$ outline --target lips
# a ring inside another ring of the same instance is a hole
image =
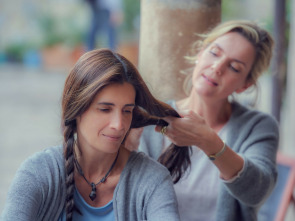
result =
[[[218,83],[217,83],[212,79],[208,77],[203,74],[204,75],[202,75],[205,80],[214,86],[218,86]]]
[[[112,141],[119,141],[121,138],[121,136],[112,135],[108,135],[104,134],[104,136],[108,139]]]

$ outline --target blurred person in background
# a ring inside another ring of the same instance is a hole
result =
[[[122,23],[123,19],[123,0],[84,0],[87,1],[91,10],[91,19],[90,26],[87,38],[87,50],[92,50],[96,48],[96,40],[97,34],[102,40],[102,37],[107,37],[108,48],[112,50],[116,50],[118,45],[117,30],[118,26]]]

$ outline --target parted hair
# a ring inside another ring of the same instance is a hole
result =
[[[64,140],[63,144],[64,150],[66,182],[66,221],[72,220],[73,212],[75,208],[74,197],[74,148],[75,140],[74,135],[77,131],[76,124],[76,119],[87,110],[95,97],[104,87],[116,83],[130,83],[134,87],[136,92],[135,103],[131,125],[131,128],[137,128],[149,125],[167,125],[169,124],[160,118],[168,116],[180,117],[178,113],[169,105],[154,98],[134,65],[123,56],[108,49],[97,49],[83,54],[70,72],[65,82],[62,100],[62,119]],[[159,158],[159,162],[168,168],[173,179],[174,183],[178,182],[184,172],[190,165],[190,161],[191,147],[180,147],[172,144]]]

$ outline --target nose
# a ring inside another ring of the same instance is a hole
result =
[[[123,120],[124,122],[123,115],[122,113],[114,113],[110,121],[110,127],[117,130],[121,130],[122,129],[124,125]]]
[[[225,61],[222,59],[218,59],[220,60],[215,60],[211,67],[211,68],[216,74],[221,75],[223,73],[225,65]]]

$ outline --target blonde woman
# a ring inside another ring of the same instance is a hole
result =
[[[181,114],[182,118],[168,117],[163,119],[170,124],[166,126],[156,126],[156,131],[162,133],[155,133],[154,127],[146,127],[143,131],[138,149],[157,159],[169,144],[173,143],[179,146],[193,146],[191,159],[191,167],[174,187],[177,196],[181,221],[230,221],[250,221],[257,220],[257,213],[260,207],[274,187],[277,175],[275,162],[279,136],[278,124],[272,117],[264,113],[250,109],[229,98],[235,93],[242,93],[249,87],[254,85],[261,74],[268,68],[272,53],[273,41],[269,33],[251,21],[229,21],[219,25],[206,35],[201,43],[199,51],[194,58],[195,64],[191,79],[192,86],[189,95],[185,99],[167,102]]]

